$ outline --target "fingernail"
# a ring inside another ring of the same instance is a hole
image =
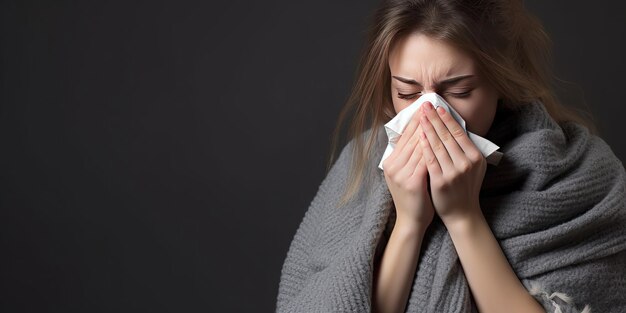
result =
[[[425,102],[424,104],[426,108],[426,110],[430,111],[431,109],[432,111],[433,107],[431,103],[429,102]]]
[[[437,111],[439,114],[439,115],[443,115],[445,113],[445,109],[443,107],[439,107],[438,106]]]

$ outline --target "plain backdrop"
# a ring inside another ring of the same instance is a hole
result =
[[[274,311],[281,267],[295,231],[323,179],[333,126],[355,78],[356,63],[363,45],[367,22],[378,1],[52,1],[4,0],[0,8],[1,89],[0,112],[0,312],[270,312]],[[626,39],[626,3],[617,1],[533,1],[527,1],[528,8],[542,19],[553,40],[557,75],[568,82],[558,93],[573,106],[587,106],[602,131],[601,135],[623,161],[626,157],[623,133]]]

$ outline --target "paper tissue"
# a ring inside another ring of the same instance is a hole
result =
[[[440,96],[436,93],[425,93],[414,102],[407,107],[401,110],[394,118],[384,125],[388,138],[388,144],[386,149],[378,166],[382,171],[383,167],[383,161],[392,153],[399,138],[413,115],[417,112],[419,108],[424,102],[429,101],[435,109],[440,106],[450,113],[453,117],[464,129],[472,141],[487,159],[487,163],[497,165],[502,157],[502,153],[495,150],[500,148],[490,141],[471,132],[467,131],[465,122],[459,114]]]

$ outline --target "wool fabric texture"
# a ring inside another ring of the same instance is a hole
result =
[[[488,165],[479,197],[482,212],[513,270],[524,286],[548,312],[626,312],[626,170],[611,149],[600,137],[590,134],[586,128],[574,122],[555,123],[539,100],[510,109],[499,105],[493,124],[485,137],[500,146],[504,155],[498,166]],[[395,209],[382,171],[376,166],[388,141],[381,126],[377,134],[377,149],[369,159],[365,180],[356,196],[341,208],[336,204],[345,189],[352,159],[353,139],[346,145],[320,185],[291,242],[282,267],[275,312],[371,312],[373,272],[381,258],[395,221]],[[443,222],[436,216],[425,234],[405,312],[478,312],[453,243]],[[366,138],[374,133],[369,129],[363,134]]]

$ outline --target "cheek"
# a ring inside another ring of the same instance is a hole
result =
[[[408,101],[403,101],[400,99],[394,99],[393,101],[392,99],[393,106],[396,113],[396,114],[402,110],[403,109],[407,107],[410,103],[406,102]]]
[[[473,101],[467,103],[455,105],[455,109],[462,117],[466,122],[466,126],[469,131],[480,136],[484,136],[489,129],[492,123],[495,112],[495,106],[492,107],[490,104]]]

